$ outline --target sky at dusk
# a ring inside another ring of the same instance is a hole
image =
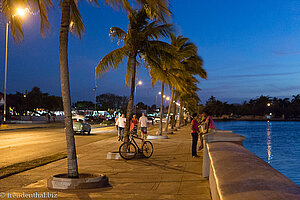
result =
[[[210,96],[215,96],[217,99],[231,103],[238,103],[263,95],[290,98],[300,92],[300,2],[296,0],[250,0],[229,0],[225,1],[213,0],[209,1],[199,0],[170,0],[176,34],[190,38],[198,46],[199,54],[204,60],[204,68],[208,74],[207,80],[200,80],[199,86],[201,90],[198,94],[204,104]],[[49,11],[51,30],[43,39],[39,31],[39,20],[37,16],[28,15],[24,21],[24,41],[17,43],[12,40],[11,33],[9,37],[8,72],[7,92],[10,93],[30,91],[34,86],[40,87],[42,92],[61,96],[58,45],[60,22],[60,8],[56,5]],[[102,4],[100,8],[91,5],[82,0],[79,6],[82,15],[86,30],[81,40],[73,35],[70,36],[69,45],[69,64],[72,102],[83,100],[94,101],[94,70],[99,61],[108,53],[118,47],[117,42],[110,39],[108,34],[110,27],[115,26],[127,29],[128,20],[126,13],[121,11],[117,12]],[[116,70],[112,70],[104,74],[97,82],[97,95],[108,92],[116,94],[129,96],[129,89],[125,84],[125,76],[126,70],[125,63]],[[156,95],[160,89],[160,83],[152,88],[150,78],[143,65],[138,70],[138,79],[143,81],[143,85],[137,87],[137,102],[142,101],[148,104],[154,104],[156,100]],[[4,82],[5,23],[3,19],[0,23],[0,91],[3,92]]]

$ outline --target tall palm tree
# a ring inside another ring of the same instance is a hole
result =
[[[190,42],[188,38],[186,38],[181,35],[177,37],[173,34],[170,35],[171,41],[171,46],[176,57],[178,61],[171,66],[164,68],[168,71],[164,74],[168,74],[169,77],[174,77],[171,79],[166,77],[159,80],[164,82],[171,87],[171,98],[167,115],[167,120],[166,124],[165,131],[167,131],[170,120],[169,121],[172,106],[174,99],[174,94],[176,90],[183,92],[189,92],[189,85],[191,80],[194,80],[194,77],[191,75],[198,75],[202,78],[206,78],[207,75],[205,70],[202,68],[203,62],[201,58],[197,55],[198,51],[196,45]]]
[[[78,169],[75,142],[72,123],[70,90],[68,62],[68,36],[70,30],[78,36],[80,37],[84,30],[84,27],[80,13],[77,5],[79,0],[60,0],[62,12],[61,13],[61,21],[59,41],[60,68],[61,78],[61,87],[63,100],[63,104],[65,116],[66,137],[67,143],[68,171],[68,177],[78,177]],[[17,2],[38,10],[41,20],[41,32],[43,35],[45,28],[49,28],[48,14],[48,10],[52,5],[52,0],[2,0],[2,10],[7,18],[11,23],[11,30],[15,40],[20,40],[23,38],[22,23],[22,19],[15,17],[13,13],[15,8],[15,3]],[[145,11],[154,19],[165,20],[166,16],[170,16],[170,12],[168,9],[168,0],[136,0],[137,3],[141,5],[146,5]],[[105,3],[116,8],[125,8],[129,12],[132,10],[128,0],[105,0]],[[92,2],[98,5],[97,0],[88,0],[88,2]]]
[[[169,86],[170,87],[175,87],[182,88],[183,83],[184,79],[183,81],[181,77],[176,77],[176,74],[180,73],[184,73],[183,70],[184,70],[181,66],[180,60],[178,59],[178,55],[176,51],[175,52],[171,45],[169,47],[168,53],[170,56],[166,58],[173,57],[173,59],[165,59],[165,57],[159,57],[159,61],[158,65],[161,67],[151,68],[150,71],[150,75],[152,79],[152,83],[153,87],[159,80],[162,84],[161,97],[160,118],[160,127],[158,133],[158,135],[162,135],[163,131],[163,126],[162,119],[164,112],[163,99],[164,93],[164,89],[165,85]],[[171,101],[173,101],[172,98]]]
[[[127,71],[125,81],[127,85],[130,85],[131,90],[127,108],[126,119],[125,136],[128,136],[129,126],[129,119],[131,115],[133,104],[136,75],[136,69],[140,64],[137,59],[138,55],[141,62],[145,64],[148,69],[161,67],[156,63],[159,63],[159,59],[156,55],[165,56],[169,56],[168,52],[169,44],[157,40],[161,37],[168,37],[171,30],[171,24],[162,24],[155,20],[151,22],[147,13],[147,8],[144,7],[139,10],[131,10],[129,16],[129,26],[127,32],[117,27],[112,27],[110,31],[110,36],[113,38],[118,37],[118,42],[123,41],[123,46],[109,53],[101,59],[96,68],[96,74],[98,78],[105,72],[111,68],[117,69],[120,63],[122,63],[126,57],[128,58],[127,65]],[[172,57],[167,59],[172,59]]]

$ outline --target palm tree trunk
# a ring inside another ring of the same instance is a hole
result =
[[[184,106],[182,102],[181,104],[182,104],[180,107],[180,117],[179,115],[180,122],[180,126],[184,125],[183,124],[183,113],[184,115],[183,110]]]
[[[61,23],[59,41],[59,49],[60,63],[61,83],[61,87],[63,103],[65,119],[66,136],[67,150],[67,155],[68,177],[73,178],[78,177],[78,166],[77,161],[75,141],[74,136],[72,118],[71,107],[70,86],[69,81],[68,58],[68,36],[69,32],[70,12],[70,2],[67,0],[63,0],[62,5]]]
[[[182,102],[180,102],[179,112],[178,123],[177,127],[180,128],[181,122],[182,108]]]
[[[128,139],[129,134],[130,122],[130,117],[132,113],[133,102],[135,89],[136,70],[136,55],[129,57],[128,62],[132,61],[133,69],[131,83],[131,87],[130,96],[127,107],[126,120],[125,130],[125,134],[124,141],[127,142],[129,138]]]
[[[174,100],[172,100],[176,102],[174,103],[173,104],[173,108],[172,106],[173,110],[173,116],[175,117],[172,118],[171,125],[171,129],[174,129],[175,125],[176,127],[175,120],[177,113],[177,108],[176,110],[177,106],[176,104],[177,100],[177,96],[174,91]]]
[[[174,89],[175,91],[174,86],[172,86],[171,97],[169,106],[167,115],[167,119],[166,123],[165,132],[169,131],[168,130],[168,126],[169,124],[170,119],[169,121],[172,105],[173,105],[174,93]]]
[[[158,135],[162,135],[163,123],[162,121],[163,117],[163,112],[164,108],[163,103],[164,87],[164,83],[162,83],[161,97],[161,101],[160,114],[160,127]]]

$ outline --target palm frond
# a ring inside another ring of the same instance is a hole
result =
[[[156,40],[162,37],[168,38],[170,34],[172,31],[172,24],[167,24],[157,25],[159,24],[155,21],[147,25],[143,31],[143,32],[145,35],[145,37],[148,37],[154,40]]]
[[[45,32],[50,30],[51,27],[48,18],[48,12],[51,7],[53,7],[53,5],[52,0],[27,0],[30,7],[35,12],[36,10],[39,14],[40,18],[40,31],[42,36],[45,37]]]
[[[120,28],[116,27],[112,27],[111,26],[109,35],[112,39],[113,40],[116,36],[118,39],[118,46],[120,42],[125,38],[127,33],[123,30]]]
[[[98,64],[96,68],[96,78],[101,77],[102,74],[107,71],[111,68],[116,69],[118,68],[119,64],[123,62],[125,57],[127,56],[127,51],[126,47],[122,47],[112,51],[105,56],[101,60]]]
[[[70,9],[71,7],[70,14],[70,31],[80,38],[83,33],[85,29],[84,25],[82,21],[82,18],[77,6],[78,2],[77,0],[73,0],[71,1],[70,2]]]
[[[18,42],[19,42],[22,40],[23,40],[22,19],[16,15],[15,15],[17,7],[18,6],[20,6],[16,1],[12,0],[2,0],[1,5],[1,11],[6,19],[10,26],[11,31],[13,36],[13,39]],[[21,4],[22,7],[26,7],[26,6],[25,2],[19,2],[24,4],[23,5]]]
[[[125,9],[126,11],[130,13],[131,11],[132,13],[132,8],[128,0],[104,0],[106,4],[113,8],[113,9],[117,10],[121,9]]]
[[[169,20],[171,15],[171,11],[168,9],[169,3],[169,1],[167,0],[137,0],[140,4],[144,6],[147,14],[152,20],[156,20],[160,21],[165,22]]]

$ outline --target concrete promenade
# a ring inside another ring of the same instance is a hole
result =
[[[0,180],[0,199],[13,199],[6,197],[10,194],[31,194],[35,193],[40,194],[49,194],[57,198],[42,198],[45,199],[195,199],[206,200],[211,199],[209,185],[207,179],[202,178],[202,151],[198,152],[201,158],[192,158],[191,153],[191,138],[189,126],[176,131],[174,135],[169,135],[169,139],[159,140],[152,140],[154,147],[154,151],[153,156],[149,159],[137,159],[128,161],[122,160],[107,160],[106,156],[108,152],[117,151],[120,144],[117,140],[117,136],[82,146],[77,149],[80,173],[95,173],[107,175],[111,186],[106,188],[96,189],[89,189],[74,191],[55,191],[47,189],[46,184],[47,178],[52,175],[66,172],[66,159],[61,160],[21,173]],[[149,134],[155,134],[156,130],[154,128]]]

